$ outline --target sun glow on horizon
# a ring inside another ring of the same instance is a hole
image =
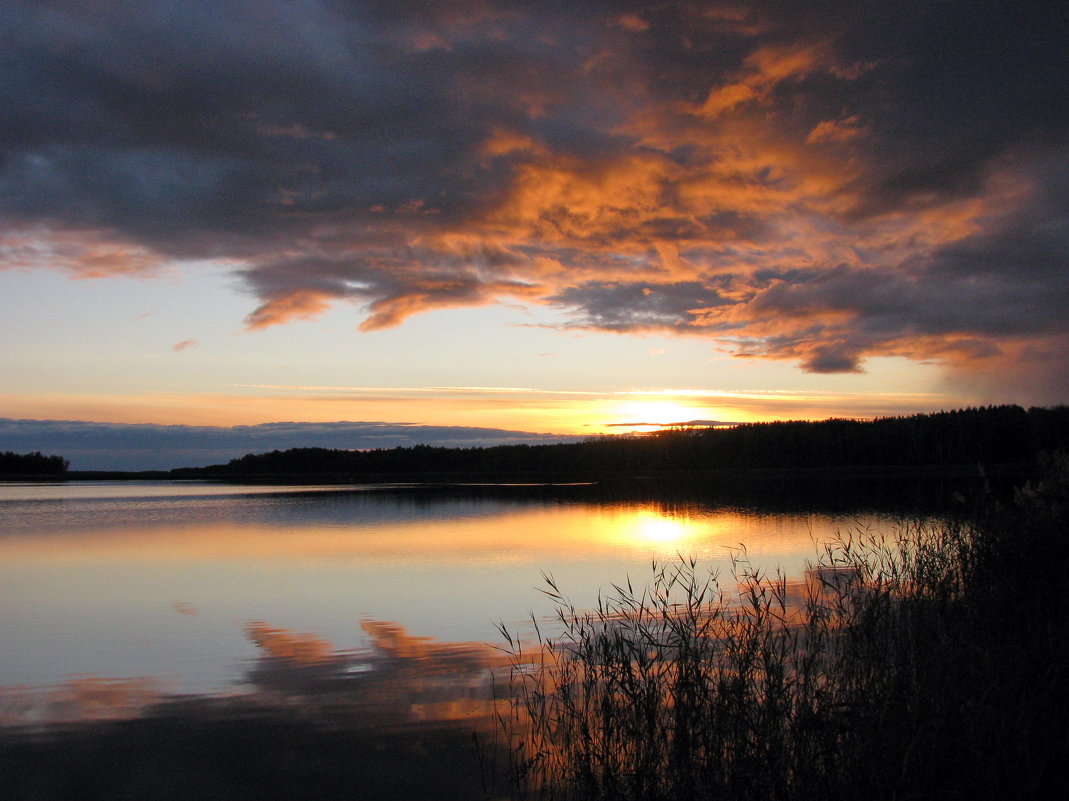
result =
[[[606,421],[603,425],[609,430],[618,432],[629,431],[640,432],[658,430],[662,427],[702,420],[718,420],[724,417],[720,410],[683,403],[676,400],[650,397],[640,400],[611,404],[605,415]]]
[[[242,384],[217,393],[150,392],[101,395],[50,393],[21,395],[0,393],[3,416],[9,419],[87,421],[97,423],[231,427],[285,422],[302,423],[374,422],[393,425],[478,427],[572,437],[652,432],[674,425],[698,421],[741,423],[844,417],[864,419],[937,410],[948,406],[945,396],[918,393],[897,395],[803,390],[645,389],[598,389],[461,386],[382,387]]]

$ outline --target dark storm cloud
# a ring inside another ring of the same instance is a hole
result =
[[[575,438],[487,428],[451,426],[430,426],[372,422],[304,423],[277,423],[229,427],[103,423],[45,420],[17,420],[0,418],[0,450],[64,455],[75,470],[157,470],[222,463],[244,455],[298,447],[317,447],[358,450],[426,444],[447,447],[479,447],[509,444],[571,441]]]
[[[974,3],[877,3],[866,6],[858,34],[842,39],[841,50],[848,58],[878,66],[867,76],[856,108],[875,125],[882,159],[873,176],[875,188],[871,203],[896,205],[909,198],[920,200],[926,194],[977,194],[993,161],[1016,149],[1064,144],[1069,115],[1064,77],[1069,73],[1069,55],[1063,45],[1069,28],[1069,15],[1064,8],[1046,4]]]
[[[247,322],[254,328],[315,316],[336,301],[363,305],[365,329],[393,326],[419,311],[512,299],[555,305],[573,315],[572,324],[616,331],[659,329],[709,337],[748,356],[790,359],[815,372],[860,370],[868,356],[897,355],[980,367],[1032,353],[1058,353],[1067,324],[1066,201],[1069,194],[1069,13],[1058,3],[721,2],[717,3],[327,2],[316,0],[118,0],[94,2],[9,2],[0,16],[0,266],[57,267],[79,275],[150,274],[175,257],[226,259],[256,299]]]
[[[694,309],[720,306],[729,304],[714,291],[697,282],[650,285],[638,283],[592,283],[567,289],[552,300],[560,306],[581,308],[586,316],[578,324],[610,330],[614,329],[623,331],[677,327],[682,328],[688,323]]]
[[[396,204],[443,193],[455,183],[433,167],[456,163],[466,123],[449,112],[449,101],[434,78],[442,73],[419,57],[392,59],[378,32],[334,19],[328,4],[298,3],[189,2],[176,3],[71,4],[63,8],[20,3],[8,18],[6,72],[10,108],[19,109],[2,128],[9,161],[4,183],[14,212],[80,224],[103,225],[167,248],[190,233],[229,233],[254,236],[286,223],[288,204],[294,212],[329,213],[354,205]]]

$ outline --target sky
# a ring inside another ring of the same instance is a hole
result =
[[[7,0],[0,13],[0,450],[58,448],[55,420],[99,443],[86,468],[138,441],[146,457],[146,434],[237,437],[231,427],[295,424],[350,423],[354,438],[374,426],[382,444],[406,444],[415,433],[453,444],[642,430],[637,423],[874,417],[996,403],[1051,406],[1068,400],[1069,327],[1069,10],[1055,2],[606,2],[259,0]]]

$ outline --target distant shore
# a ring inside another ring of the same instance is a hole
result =
[[[251,453],[222,464],[166,470],[45,470],[68,462],[64,457],[9,453],[0,481],[125,481],[190,480],[263,485],[430,485],[474,492],[476,486],[529,485],[547,485],[590,484],[585,494],[598,497],[698,497],[718,504],[779,503],[795,505],[817,502],[825,506],[925,507],[992,491],[999,497],[1034,477],[1060,451],[1069,451],[1069,407],[1029,408],[1005,405],[863,421],[838,419],[738,424],[732,427],[684,427],[638,435],[595,437],[574,443],[501,445],[461,448],[420,445],[362,450],[308,446]]]
[[[1021,463],[990,465],[871,466],[824,468],[729,468],[709,470],[664,470],[640,474],[622,471],[571,473],[393,473],[359,474],[336,472],[305,472],[234,475],[206,469],[183,469],[172,471],[72,471],[62,476],[4,476],[3,481],[61,483],[171,481],[207,482],[234,485],[293,487],[319,485],[370,487],[382,492],[517,498],[521,497],[593,502],[625,499],[680,503],[700,502],[716,506],[761,507],[794,510],[850,511],[863,509],[894,512],[940,513],[960,508],[964,502],[982,496],[1010,501],[1014,488],[1034,479],[1039,467]]]

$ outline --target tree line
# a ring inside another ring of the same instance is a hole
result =
[[[53,475],[66,473],[69,469],[69,461],[58,455],[52,455],[46,456],[39,452],[21,454],[9,451],[0,452],[0,475]]]
[[[1024,409],[1013,404],[862,421],[841,419],[740,424],[732,427],[667,430],[648,434],[595,437],[579,443],[456,448],[421,445],[362,451],[321,448],[299,448],[248,455],[209,469],[214,473],[237,477],[274,474],[423,475],[534,475],[583,476],[609,472],[650,473],[690,470],[785,468],[828,468],[892,466],[909,467],[960,465],[1031,464],[1043,453],[1069,449],[1069,406]]]

